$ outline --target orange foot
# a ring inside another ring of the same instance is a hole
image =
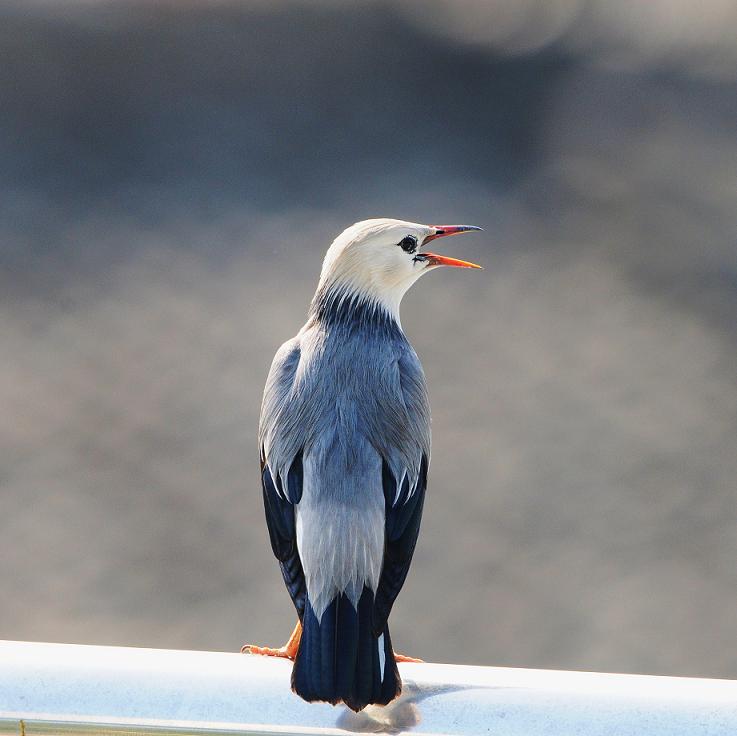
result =
[[[285,645],[279,648],[262,647],[250,644],[244,645],[241,649],[241,653],[257,655],[279,657],[294,660],[298,650],[302,632],[302,627],[299,620],[289,639]]]
[[[410,657],[406,655],[399,654],[394,651],[394,657],[397,662],[414,663],[423,663],[424,660],[417,658]]]

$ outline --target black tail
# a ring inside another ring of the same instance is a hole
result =
[[[374,594],[365,586],[356,610],[345,593],[335,597],[323,614],[319,624],[308,598],[302,621],[303,631],[292,674],[292,690],[307,701],[325,701],[335,704],[343,702],[354,711],[359,711],[369,704],[386,705],[401,693],[401,684],[387,625],[382,632],[375,633],[373,625]]]

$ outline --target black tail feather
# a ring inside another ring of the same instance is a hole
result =
[[[372,629],[374,596],[369,587],[364,588],[356,610],[344,592],[333,600],[318,621],[308,598],[302,620],[303,632],[292,674],[292,689],[306,701],[322,701],[335,704],[343,702],[354,711],[359,711],[369,704],[386,705],[401,692],[401,684],[387,625],[377,637]],[[383,652],[381,657],[379,650],[380,640]]]

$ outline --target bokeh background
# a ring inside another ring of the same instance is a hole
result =
[[[261,391],[272,355],[302,324],[326,246],[345,225],[372,216],[483,225],[486,232],[447,243],[444,252],[484,263],[485,272],[434,272],[405,298],[402,323],[425,365],[434,413],[434,451],[428,502],[413,569],[392,617],[397,649],[435,661],[711,676],[737,676],[737,12],[734,2],[554,0],[166,2],[2,0],[0,10],[0,632],[1,638],[235,650],[245,641],[278,644],[292,629],[294,613],[269,548],[261,504],[255,443]]]

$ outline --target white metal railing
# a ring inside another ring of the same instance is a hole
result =
[[[360,714],[322,704],[306,704],[289,691],[290,662],[237,654],[15,642],[0,642],[0,736],[235,736],[239,734],[336,734],[348,731],[499,736],[629,736],[737,736],[737,681],[424,664],[399,665],[405,685],[402,697],[386,708],[370,707]]]

